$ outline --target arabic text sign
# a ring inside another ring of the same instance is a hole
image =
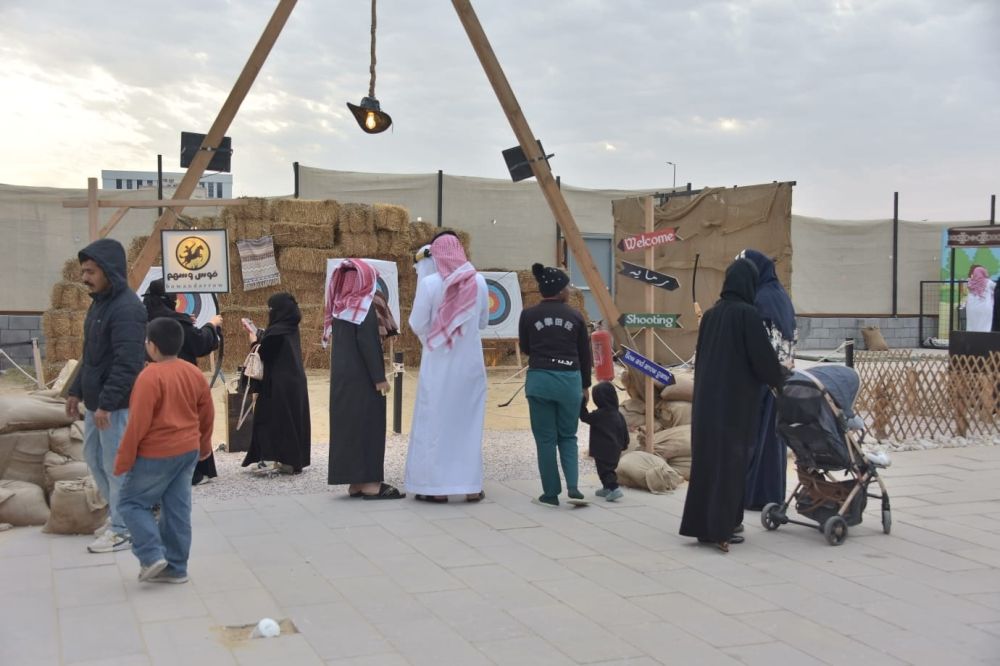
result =
[[[165,230],[161,232],[165,291],[169,293],[187,292],[208,293],[224,293],[229,291],[229,264],[227,234],[225,229],[211,230],[187,229],[189,230]]]
[[[674,277],[654,271],[638,265],[622,261],[622,268],[619,272],[620,274],[637,280],[647,285],[662,288],[669,291],[675,290],[680,286],[678,281]]]
[[[643,233],[621,239],[618,244],[618,248],[622,251],[627,252],[646,249],[673,242],[676,240],[676,229],[672,228],[668,228],[655,231]]]
[[[665,368],[636,352],[628,348],[623,348],[624,352],[620,358],[622,362],[654,379],[655,381],[668,386],[675,383],[674,376]]]
[[[636,328],[650,327],[653,328],[680,328],[679,318],[680,314],[642,313],[625,313],[619,319],[619,323],[625,327]]]

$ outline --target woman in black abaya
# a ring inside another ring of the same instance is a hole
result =
[[[759,389],[762,384],[779,387],[785,373],[765,333],[763,323],[754,305],[758,275],[756,267],[749,261],[740,258],[727,269],[720,300],[706,312],[700,324],[696,351],[692,422],[692,467],[680,530],[681,535],[699,538],[700,542],[715,543],[722,552],[728,552],[730,543],[740,543],[744,537],[734,535],[734,529],[741,523],[748,454],[756,440],[759,411]]]
[[[254,413],[251,445],[242,465],[247,466],[254,462],[274,461],[278,472],[298,474],[310,464],[311,444],[311,426],[307,383],[302,360],[299,326],[301,315],[297,302],[289,293],[276,293],[268,299],[269,317],[267,329],[255,335],[260,342],[259,353],[264,369]]]

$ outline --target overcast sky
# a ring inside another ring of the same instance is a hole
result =
[[[795,180],[793,212],[830,218],[891,218],[893,191],[900,191],[900,217],[949,221],[988,219],[990,194],[1000,194],[1000,0],[473,0],[479,16],[534,132],[554,156],[552,167],[565,183],[581,187],[668,188],[673,178],[697,187]],[[181,130],[206,133],[271,13],[277,0],[173,0],[169,2],[90,0],[0,0],[0,183],[78,188],[103,169],[152,169],[162,152],[166,170],[177,170]],[[517,143],[448,0],[379,0],[378,5],[377,97],[394,120],[393,130],[371,137],[360,132],[344,105],[368,93],[370,6],[366,0],[300,0],[228,134],[234,138],[233,169],[236,195],[276,195],[292,193],[292,162],[338,170],[508,177],[499,151]]]

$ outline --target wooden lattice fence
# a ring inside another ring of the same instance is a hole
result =
[[[855,409],[865,420],[870,432],[879,440],[996,435],[1000,429],[1000,353],[991,353],[989,357],[918,354],[908,350],[894,350],[885,352],[859,351],[855,353],[855,366],[862,382]]]

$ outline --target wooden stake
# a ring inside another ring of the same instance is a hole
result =
[[[654,434],[656,397],[654,381],[652,377],[645,375],[645,425],[646,431],[645,450],[653,453],[653,438]],[[645,197],[644,202],[645,226],[645,232],[654,232],[654,213],[652,197]],[[655,361],[654,332],[653,328],[647,327],[644,332],[645,348],[645,356],[649,359]],[[655,313],[655,287],[647,284],[645,288],[646,312]],[[654,259],[654,248],[650,246],[645,249],[645,267],[655,270]]]
[[[99,238],[105,238],[129,211],[131,207],[122,207],[117,209],[108,222],[99,230]]]
[[[219,146],[296,4],[297,0],[280,0],[278,5],[206,136],[202,144],[178,186],[171,200],[185,200],[190,198],[214,154],[212,150],[203,150]],[[129,283],[133,290],[137,289],[161,249],[161,231],[173,227],[176,221],[176,215],[173,209],[166,207],[154,226],[147,241],[130,270]],[[170,206],[169,201],[162,201],[156,205]]]
[[[89,241],[92,242],[98,239],[99,211],[99,206],[97,192],[97,178],[88,178],[88,193],[87,197],[88,219]]]
[[[628,344],[627,331],[617,322],[620,314],[587,248],[584,240],[544,157],[539,151],[536,140],[527,122],[475,12],[469,0],[452,0],[453,5],[523,151],[537,181],[575,259],[601,311],[603,318],[619,345]]]
[[[39,390],[46,389],[45,373],[37,338],[31,338],[33,358],[33,360],[37,385]]]

